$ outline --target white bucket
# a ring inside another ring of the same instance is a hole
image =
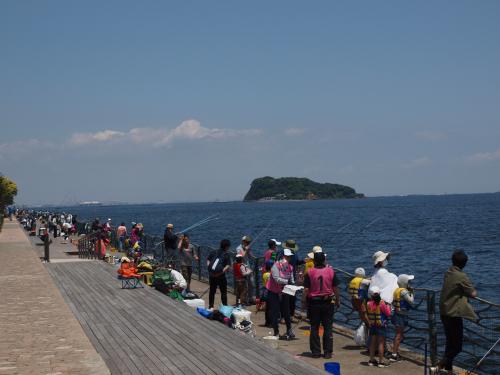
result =
[[[279,349],[279,338],[276,336],[266,336],[262,338],[264,342],[268,347],[270,347],[274,349]]]
[[[189,300],[187,299],[183,301],[189,306],[196,309],[198,307],[205,308],[205,301],[202,299],[191,299]]]
[[[236,325],[244,320],[251,321],[251,311],[246,310],[242,309],[234,309],[232,313],[232,314],[234,317]]]

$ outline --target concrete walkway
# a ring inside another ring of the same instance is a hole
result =
[[[58,289],[37,255],[23,230],[17,222],[5,221],[0,236],[0,257],[4,260],[0,272],[0,283],[2,290],[0,301],[0,374],[97,374],[109,374],[109,370],[86,336],[78,322],[63,299]]]
[[[296,335],[296,339],[291,341],[278,341],[279,349],[288,352],[297,358],[306,362],[318,368],[324,369],[324,362],[339,362],[341,366],[341,371],[342,375],[363,375],[369,373],[371,374],[392,375],[421,375],[424,371],[423,366],[407,359],[393,364],[386,368],[377,368],[368,366],[368,356],[365,349],[356,346],[352,338],[348,336],[346,330],[334,329],[334,351],[332,359],[326,360],[323,358],[315,359],[311,357],[311,353],[309,347],[309,323],[305,321],[297,321],[293,326]],[[272,334],[272,329],[263,327],[265,319],[264,311],[256,313],[256,306],[251,306],[246,309],[252,311],[252,319],[256,328],[256,333],[258,337],[264,337]],[[208,307],[208,285],[193,279],[191,283],[191,288],[196,294],[200,295],[204,294],[203,299]],[[235,296],[228,293],[228,304],[235,304]],[[215,308],[221,303],[220,298],[220,293],[218,292],[215,299]],[[284,334],[286,329],[284,325],[280,325],[280,333]],[[408,353],[407,358],[413,356],[415,353]]]

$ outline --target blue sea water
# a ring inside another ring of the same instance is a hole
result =
[[[296,240],[300,248],[299,254],[303,256],[315,245],[320,244],[328,255],[329,262],[335,266],[351,272],[357,267],[364,267],[369,275],[372,271],[371,255],[378,250],[390,251],[392,255],[388,269],[396,274],[407,273],[416,275],[415,285],[438,289],[441,285],[443,272],[449,267],[451,254],[455,248],[465,249],[469,256],[469,261],[465,269],[478,289],[479,296],[500,303],[500,279],[498,275],[500,263],[500,194],[489,194],[426,196],[383,197],[354,200],[203,203],[94,206],[90,207],[79,206],[63,208],[67,211],[77,214],[80,220],[98,217],[103,221],[110,217],[115,225],[123,221],[129,226],[132,221],[144,223],[146,233],[161,235],[167,223],[173,222],[178,231],[210,215],[218,214],[220,218],[190,232],[192,242],[216,247],[221,239],[229,238],[235,248],[244,234],[255,236],[262,232],[253,247],[255,254],[264,253],[269,238],[275,238],[281,241],[291,238]]]

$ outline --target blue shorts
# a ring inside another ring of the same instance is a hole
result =
[[[396,313],[391,317],[391,321],[394,326],[400,328],[404,328],[408,326],[408,316]]]
[[[372,336],[376,335],[385,337],[386,335],[386,327],[384,326],[380,327],[372,326],[369,330],[369,335]]]

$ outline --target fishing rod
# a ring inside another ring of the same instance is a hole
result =
[[[500,336],[495,343],[493,345],[484,355],[475,365],[474,367],[466,372],[466,375],[472,375],[474,370],[476,370],[481,364],[484,360],[493,350],[496,347],[500,341]]]
[[[361,228],[358,232],[356,232],[349,237],[342,243],[338,246],[341,247],[345,245],[351,241],[354,237],[354,235],[358,235],[360,234],[366,229],[375,223],[383,218],[383,216],[379,216],[373,220],[365,226]]]
[[[199,221],[192,225],[178,232],[177,233],[177,234],[184,233],[195,228],[205,224],[211,221],[217,220],[219,219],[218,214],[214,214],[204,219]]]
[[[214,221],[219,219],[218,214],[214,214],[204,219],[199,221],[188,227],[178,232],[175,233],[177,234],[184,233],[188,231],[208,223],[209,222]],[[164,243],[165,241],[163,240],[155,245],[155,247]]]

